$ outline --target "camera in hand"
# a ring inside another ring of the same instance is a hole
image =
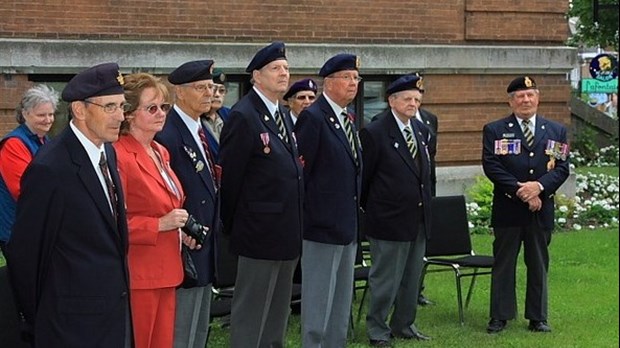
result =
[[[198,245],[202,245],[204,242],[208,234],[208,228],[197,222],[193,216],[190,214],[182,230],[189,236],[196,240]]]

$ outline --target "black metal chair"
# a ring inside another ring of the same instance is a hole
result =
[[[431,239],[427,241],[424,263],[421,279],[422,283],[427,273],[453,270],[455,276],[459,315],[460,323],[464,324],[461,278],[472,277],[466,297],[465,308],[468,307],[477,276],[491,274],[494,261],[493,256],[483,255],[475,255],[471,242],[465,197],[461,195],[455,196],[433,197],[432,202],[432,232]]]

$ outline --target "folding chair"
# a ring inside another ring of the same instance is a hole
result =
[[[427,243],[421,282],[427,273],[453,270],[455,277],[459,315],[460,323],[464,324],[461,278],[469,276],[471,279],[464,308],[468,308],[477,275],[490,275],[495,258],[485,255],[475,255],[471,244],[465,198],[463,195],[457,196],[433,197],[432,202],[432,230],[431,239]]]

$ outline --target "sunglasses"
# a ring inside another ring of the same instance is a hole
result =
[[[171,109],[172,105],[168,103],[164,103],[160,105],[152,104],[147,106],[141,109],[147,110],[146,111],[150,114],[156,114],[158,110],[159,109],[160,109],[165,113],[166,113]]]
[[[316,98],[315,96],[309,95],[299,95],[295,97],[296,99],[301,101],[307,99],[311,101],[315,100]]]

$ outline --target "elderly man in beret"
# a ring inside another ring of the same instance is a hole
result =
[[[389,108],[378,115],[377,120],[360,131],[363,153],[364,168],[363,172],[361,204],[366,214],[366,235],[369,241],[372,263],[369,275],[370,298],[366,326],[371,346],[390,346],[392,337],[403,339],[428,340],[428,337],[419,332],[415,324],[419,286],[427,240],[430,236],[431,164],[429,149],[430,130],[421,122],[415,118],[419,98],[422,93],[422,78],[415,75],[405,75],[388,86],[387,91]]]
[[[228,119],[230,108],[224,106],[224,102],[227,91],[228,83],[226,79],[226,75],[221,70],[216,68],[213,72],[213,80],[214,84],[213,91],[213,95],[210,110],[206,113],[201,115],[201,122],[206,134],[209,147],[213,156],[215,163],[219,163],[219,145],[221,132],[224,124]]]
[[[483,127],[483,148],[482,161],[484,172],[494,185],[491,225],[494,232],[493,253],[495,260],[492,272],[490,318],[486,332],[493,334],[500,332],[507,326],[507,320],[515,319],[517,313],[516,290],[516,264],[522,243],[527,273],[526,295],[524,317],[529,320],[528,330],[536,332],[551,332],[548,322],[548,290],[547,279],[549,264],[549,246],[554,226],[554,196],[557,189],[562,185],[569,175],[569,149],[567,141],[567,129],[562,125],[538,115],[539,89],[531,76],[520,76],[511,81],[507,88],[508,102],[513,112],[507,117],[489,123]]]
[[[174,85],[175,104],[168,114],[162,131],[154,138],[168,149],[170,156],[170,164],[180,182],[186,195],[183,207],[198,223],[208,228],[211,232],[201,247],[189,252],[198,273],[198,279],[190,283],[187,278],[177,291],[176,296],[177,301],[174,338],[174,347],[188,347],[203,348],[207,340],[210,314],[211,295],[215,264],[214,235],[216,228],[220,225],[217,200],[219,181],[219,170],[214,161],[199,116],[208,111],[211,106],[214,86],[212,72],[214,62],[210,60],[198,60],[184,63],[168,74],[168,81]]]
[[[316,82],[312,79],[308,78],[297,81],[293,83],[285,94],[283,98],[287,103],[289,107],[289,114],[292,124],[295,125],[301,112],[313,103],[316,98],[317,88]]]
[[[284,347],[292,288],[292,277],[300,254],[301,244],[303,179],[302,168],[290,123],[286,118],[279,101],[287,89],[289,80],[289,68],[285,53],[285,45],[281,42],[274,42],[258,51],[245,70],[252,75],[253,88],[233,106],[229,119],[224,126],[221,138],[220,156],[223,174],[221,191],[222,215],[225,233],[229,235],[232,252],[239,256],[236,281],[232,304],[230,337],[231,347]]]
[[[359,73],[359,57],[351,54],[338,54],[326,60],[318,75],[324,78],[323,92],[316,102],[302,112],[295,127],[299,150],[304,162],[304,179],[306,184],[304,199],[304,227],[302,261],[302,341],[304,347],[346,347],[353,289],[353,274],[356,253],[362,161],[361,150],[352,116],[347,111],[347,107],[356,96],[360,80]]]
[[[33,337],[34,347],[133,347],[130,317],[127,259],[127,227],[124,198],[116,165],[115,151],[109,142],[117,141],[126,106],[123,88],[124,80],[116,63],[105,63],[82,71],[71,79],[62,92],[62,99],[69,103],[71,120],[63,132],[40,150],[24,174],[12,239],[8,246],[8,263],[13,281],[27,336]]]

